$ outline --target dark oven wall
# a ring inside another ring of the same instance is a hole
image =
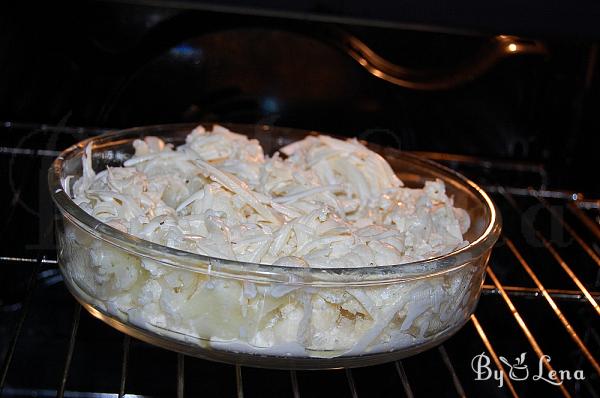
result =
[[[4,120],[105,127],[116,127],[199,120],[262,123],[319,130],[342,135],[350,135],[405,149],[479,155],[494,158],[525,159],[545,163],[555,177],[554,186],[595,192],[600,190],[596,181],[588,179],[585,170],[593,170],[598,142],[596,110],[600,104],[596,63],[597,45],[589,38],[550,36],[533,38],[544,47],[539,53],[500,57],[479,69],[475,68],[492,45],[491,34],[465,36],[456,34],[332,24],[271,17],[129,5],[109,2],[83,2],[76,4],[54,4],[32,12],[26,5],[1,13],[3,34],[0,38],[0,117]],[[349,37],[359,39],[373,52],[393,64],[420,73],[460,76],[447,87],[408,87],[378,78],[351,56],[344,41]]]

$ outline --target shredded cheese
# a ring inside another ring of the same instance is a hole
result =
[[[397,264],[429,258],[447,253],[465,244],[462,235],[470,226],[467,212],[453,206],[442,181],[428,181],[423,189],[406,189],[383,158],[355,140],[344,141],[326,136],[311,136],[282,148],[285,160],[278,154],[267,158],[257,141],[217,126],[210,132],[199,126],[190,133],[184,145],[174,148],[157,137],[147,137],[134,143],[136,154],[121,167],[96,174],[91,166],[91,146],[85,149],[83,176],[74,183],[74,201],[103,222],[117,223],[136,236],[198,253],[225,252],[231,259],[271,264],[287,263],[282,258],[299,257],[311,267],[352,267]],[[376,230],[376,234],[363,234],[367,227]],[[248,239],[247,232],[253,230],[254,239]],[[178,242],[179,234],[185,239]]]
[[[199,126],[177,148],[154,136],[134,141],[135,154],[122,166],[93,171],[91,145],[84,149],[82,176],[66,191],[81,208],[101,221],[131,235],[182,250],[227,259],[292,267],[355,268],[399,264],[441,256],[469,243],[462,238],[471,223],[467,211],[455,207],[441,180],[427,181],[422,189],[406,188],[385,159],[355,140],[341,140],[325,136],[311,136],[286,146],[272,156],[265,156],[259,142],[216,125],[210,132]],[[176,338],[186,335],[208,340],[217,348],[253,352],[259,348],[278,355],[324,356],[353,355],[412,346],[463,321],[477,298],[469,292],[482,276],[482,268],[473,267],[423,280],[364,288],[316,289],[300,287],[291,272],[289,283],[257,284],[168,269],[149,259],[138,259],[96,240],[85,254],[67,265],[76,280],[108,311],[142,327],[173,331]],[[86,241],[75,231],[66,231],[72,235],[67,244]],[[77,262],[86,255],[90,261]]]

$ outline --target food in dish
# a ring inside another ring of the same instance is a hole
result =
[[[442,180],[427,181],[422,188],[406,188],[385,159],[356,140],[341,140],[324,135],[310,136],[286,146],[272,156],[265,156],[259,142],[216,125],[209,131],[200,125],[177,147],[151,136],[134,141],[135,154],[120,166],[96,171],[92,168],[92,148],[89,144],[82,159],[83,173],[79,179],[66,177],[63,186],[74,202],[92,216],[125,233],[166,246],[215,258],[301,269],[375,268],[424,260],[444,255],[468,245],[463,236],[471,225],[467,211],[454,206]],[[96,300],[96,305],[123,320],[183,339],[198,339],[216,349],[294,356],[326,356],[355,355],[400,349],[418,344],[463,322],[479,295],[471,286],[482,279],[483,269],[477,265],[464,265],[439,275],[361,286],[360,278],[348,286],[312,287],[292,277],[285,283],[265,283],[225,278],[168,267],[153,259],[133,256],[99,240],[90,242],[73,229],[66,239],[89,249],[90,262],[67,266],[78,285]]]

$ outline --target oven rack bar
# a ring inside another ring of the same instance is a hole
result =
[[[446,367],[450,373],[452,378],[453,383],[457,393],[457,397],[463,398],[467,396],[464,390],[463,386],[461,382],[444,345],[443,344],[438,347],[438,352],[439,352]]]
[[[470,318],[472,324],[476,330],[482,341],[484,345],[490,354],[495,365],[497,370],[503,371],[502,376],[505,384],[510,393],[513,398],[517,398],[519,397],[510,378],[508,377],[506,372],[495,350],[477,317],[474,313]]]
[[[505,292],[511,297],[539,298],[543,296],[543,291],[536,287],[529,287],[510,285],[503,285]],[[549,288],[545,290],[550,297],[561,300],[578,301],[586,301],[585,297],[579,290],[559,289],[555,289]],[[13,262],[34,263],[38,261],[37,259],[31,258],[4,256],[0,256],[0,264],[4,262],[9,263]],[[484,284],[482,294],[489,295],[498,295],[500,294],[496,286],[488,284]],[[58,264],[58,260],[54,259],[48,259],[44,258],[39,262],[42,264]],[[596,300],[600,300],[600,291],[590,291],[590,295]]]
[[[594,368],[597,373],[600,374],[600,365],[583,342],[553,299],[548,293],[540,280],[518,250],[513,242],[509,238],[504,238],[510,250],[518,260],[529,276],[534,282],[543,295],[549,305],[553,310],[558,318],[578,347],[584,354],[586,358]],[[490,267],[489,271],[494,283],[498,288],[506,302],[510,300]]]
[[[14,356],[15,349],[22,331],[23,325],[30,309],[34,290],[36,285],[38,272],[40,265],[40,260],[37,260],[29,278],[26,289],[26,294],[23,306],[21,308],[18,320],[13,330],[12,338],[9,343],[9,347],[4,359],[0,375],[0,397],[2,394],[3,388],[4,388],[8,372]]]
[[[395,362],[395,364],[396,370],[401,380],[404,391],[407,398],[414,398],[414,395],[407,376],[406,373],[405,369],[401,360],[399,360]]]
[[[501,284],[490,266],[488,269],[488,274],[498,289],[504,301],[510,310],[515,320],[525,335],[529,343],[540,360],[542,360],[544,366],[548,372],[555,372],[555,371],[544,353],[537,340],[532,333],[521,315],[514,305],[512,301],[505,292]],[[571,396],[562,383],[559,387],[561,394],[565,397],[570,398]]]
[[[572,191],[565,191],[553,189],[534,189],[531,187],[518,187],[487,184],[481,186],[489,193],[497,193],[506,192],[512,195],[529,197],[533,196],[544,199],[564,199],[573,201],[576,209],[581,208],[594,208],[596,209],[600,207],[600,199],[584,199],[581,193]],[[60,151],[47,149],[4,147],[0,147],[0,155],[45,157],[54,158],[60,154]],[[517,166],[515,170],[520,169]]]
[[[297,372],[294,370],[290,370],[290,376],[292,388],[293,397],[296,398],[300,398],[300,393],[297,375]]]
[[[69,396],[72,394],[65,394],[65,385],[67,378],[76,338],[81,308],[78,303],[76,306],[70,339],[64,367],[63,377],[58,392],[57,397]],[[458,377],[454,371],[443,344],[439,349],[442,360],[452,374],[453,382],[457,391],[457,396],[466,396],[460,382]],[[124,340],[122,367],[122,378],[119,396],[125,396],[125,382],[127,367],[127,359],[129,347],[129,337],[125,335]],[[397,361],[396,366],[398,374],[402,381],[406,396],[411,397],[413,396],[412,390],[401,361]],[[182,362],[185,356],[178,354],[178,396],[183,396],[183,387],[184,379]],[[493,346],[486,336],[482,326],[474,316],[472,321],[489,351],[493,353]],[[238,397],[243,397],[242,368],[237,365],[236,369],[237,391]],[[508,295],[505,288],[498,280],[490,268],[490,275],[493,275],[495,289],[501,293],[504,289],[504,296],[506,301]],[[351,370],[346,373],[352,396],[359,397],[352,376]],[[296,379],[295,384],[293,381],[293,392],[295,397],[300,395],[295,371],[290,371],[292,380]],[[513,396],[519,396],[509,382],[508,385]],[[522,326],[526,323],[521,317],[518,321]],[[518,292],[522,290],[517,287],[508,287]],[[20,261],[30,262],[31,259],[22,259],[21,257]],[[47,260],[44,263],[54,263],[57,261]],[[543,293],[545,291],[542,286],[538,291]],[[563,396],[569,396],[569,394],[563,391]],[[501,362],[496,362],[498,366],[502,367]],[[509,247],[513,247],[509,242]],[[22,317],[26,316],[26,311]],[[540,350],[538,355],[542,355]],[[42,260],[38,262],[41,264]]]
[[[351,395],[352,398],[358,398],[358,394],[355,383],[354,378],[352,374],[352,370],[350,369],[345,369],[345,373],[349,388]]]
[[[542,298],[553,311],[593,368],[600,375],[600,367],[583,340],[573,329],[558,305],[556,301],[586,301],[599,313],[600,292],[587,289],[572,268],[562,257],[558,250],[534,226],[530,226],[547,250],[579,289],[575,290],[545,288],[540,279],[511,239],[505,236],[503,238],[516,260],[514,266],[520,265],[527,273],[535,284],[536,288],[503,284],[493,270],[494,264],[490,263],[489,274],[493,283],[484,285],[484,294],[500,296],[534,350],[540,357],[544,353],[512,299],[521,297],[532,298]],[[433,153],[421,153],[426,157],[452,164],[466,164],[481,168],[538,173],[543,181],[541,188],[523,187],[509,187],[501,185],[486,185],[485,189],[504,198],[518,213],[523,214],[513,196],[535,197],[574,239],[585,253],[600,267],[600,259],[595,251],[563,217],[552,210],[545,199],[557,199],[567,201],[567,206],[592,233],[599,232],[597,223],[586,215],[582,209],[597,209],[599,201],[586,199],[580,193],[547,189],[545,183],[548,177],[543,166],[521,162],[497,161],[456,155]],[[24,257],[7,255],[0,257],[0,265],[14,263],[30,263],[34,264],[27,290],[27,295],[14,331],[8,354],[4,358],[0,388],[4,386],[5,381],[24,321],[27,317],[41,264],[56,265],[57,259]],[[66,389],[71,362],[76,345],[81,306],[76,304],[74,311],[69,342],[65,356],[62,378],[55,392],[57,396],[75,396],[73,392]],[[5,122],[0,127],[10,129],[37,130],[42,133],[68,134],[83,137],[100,133],[108,130],[77,127],[63,127]],[[53,148],[34,148],[0,147],[0,156],[19,156],[52,157],[60,153]],[[113,396],[126,397],[126,387],[130,346],[130,337],[124,335],[121,365],[121,381],[118,394],[90,393],[96,396]],[[441,361],[451,376],[457,396],[466,397],[465,391],[445,346],[441,345],[437,349]],[[505,370],[480,320],[473,314],[471,323],[492,357],[497,368]],[[185,355],[177,354],[177,397],[185,396]],[[415,396],[402,361],[393,363],[407,397]],[[353,398],[360,396],[352,370],[348,369],[345,374],[350,393]],[[244,397],[243,375],[243,367],[235,366],[237,397]],[[289,374],[294,398],[301,396],[301,386],[298,381],[297,372],[292,370]],[[509,378],[505,378],[505,383],[510,394],[515,397],[520,396]],[[562,396],[570,396],[570,392],[565,389],[560,389]],[[600,340],[596,334],[596,343]],[[5,390],[10,394],[14,390]],[[550,363],[544,362],[548,368]],[[595,236],[600,238],[600,232]]]
[[[81,315],[81,305],[76,302],[74,308],[71,330],[63,367],[62,376],[58,389],[57,398],[63,398],[65,394],[66,388],[66,384],[68,379],[76,341]]]
[[[536,237],[541,241],[544,246],[564,271],[567,276],[572,280],[586,298],[595,311],[600,315],[600,306],[596,300],[591,294],[569,264],[565,261],[553,244],[535,227],[530,219],[525,216],[522,210],[510,193],[503,191],[501,193],[507,201],[528,225],[535,234]]]
[[[131,337],[125,333],[123,336],[123,341],[121,365],[121,374],[118,398],[123,398],[125,395],[127,377],[128,365],[129,361],[130,341]]]
[[[543,291],[535,287],[529,287],[510,285],[503,285],[505,292],[511,297],[539,298],[543,296]],[[549,288],[545,290],[549,296],[560,300],[579,301],[586,301],[585,297],[579,290],[559,289],[555,289]],[[34,263],[38,261],[37,259],[31,258],[4,256],[0,256],[0,264],[4,262],[9,263],[13,262]],[[484,284],[482,294],[487,295],[498,295],[500,294],[496,286],[488,284]],[[54,259],[47,259],[45,258],[39,261],[42,264],[58,264],[58,260]],[[591,296],[600,301],[600,291],[590,291]]]

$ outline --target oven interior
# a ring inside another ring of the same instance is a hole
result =
[[[91,2],[78,5],[54,5],[35,13],[16,7],[0,17],[5,32],[0,38],[0,121],[0,173],[3,184],[0,270],[0,397],[200,396],[275,397],[378,396],[597,397],[600,393],[600,338],[598,334],[600,287],[600,187],[596,176],[600,126],[595,111],[600,105],[596,38],[542,33],[533,39],[506,32],[462,32],[449,29],[324,22],[276,15],[116,2]],[[414,152],[464,173],[491,194],[503,217],[504,232],[492,255],[481,301],[469,324],[441,346],[405,360],[372,367],[323,371],[275,371],[209,362],[160,349],[120,334],[86,313],[66,291],[57,267],[53,228],[54,210],[47,192],[46,173],[53,159],[68,145],[108,130],[130,126],[202,120],[281,125],[352,136]],[[490,369],[508,371],[500,356],[511,361],[525,352],[531,374],[538,374],[539,357],[552,357],[542,370],[582,370],[586,378],[566,380],[559,386],[531,379],[478,380],[472,368],[475,356],[485,352],[490,358]]]

